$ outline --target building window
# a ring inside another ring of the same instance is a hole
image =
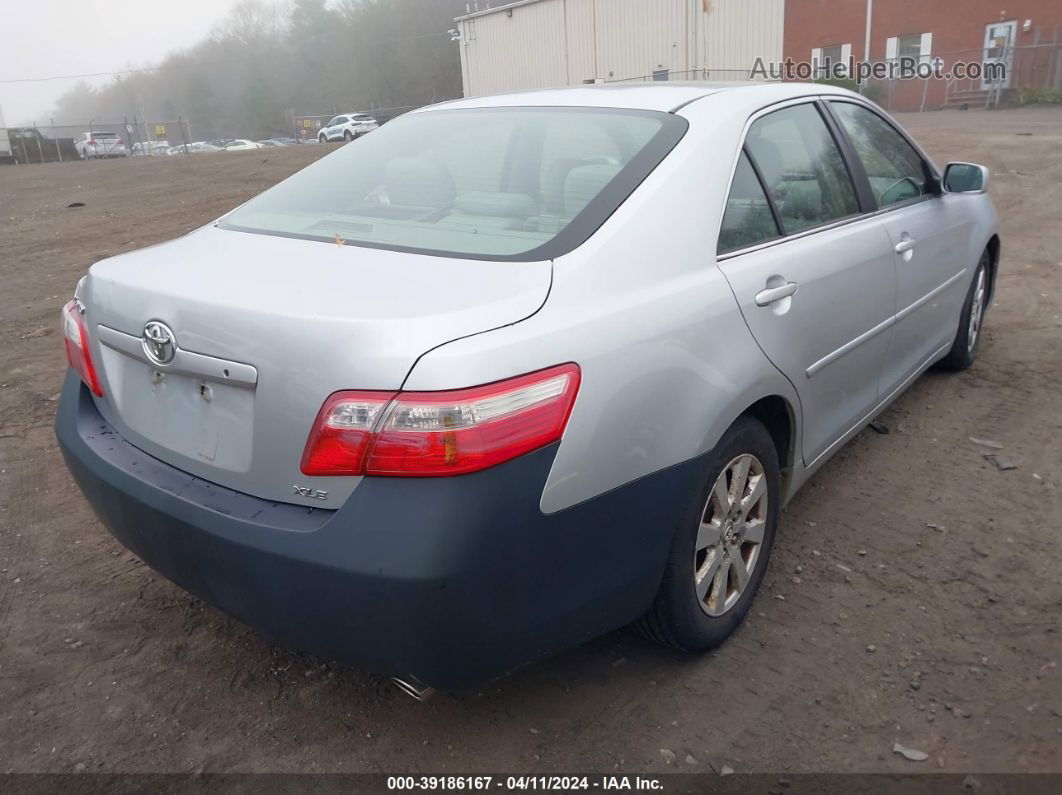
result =
[[[905,58],[913,59],[917,62],[928,62],[931,54],[932,33],[916,33],[888,38],[886,42],[886,60],[893,61]]]
[[[899,58],[910,57],[917,59],[921,57],[922,53],[921,49],[922,43],[922,34],[911,34],[898,37],[898,50],[897,55]]]
[[[665,68],[658,68],[653,71],[652,76],[653,81],[669,81],[669,69]]]
[[[851,44],[835,44],[812,50],[812,60],[815,78],[843,77],[847,75],[847,67],[851,52]],[[838,64],[840,64],[843,72],[838,73]]]

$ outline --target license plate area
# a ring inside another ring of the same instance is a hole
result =
[[[155,445],[207,465],[234,472],[249,472],[253,458],[254,387],[242,384],[225,383],[195,375],[176,372],[164,372],[148,363],[111,348],[100,346],[110,397],[122,422],[130,431]]]

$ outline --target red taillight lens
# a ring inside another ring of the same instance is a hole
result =
[[[443,392],[402,392],[392,403],[375,436],[366,464],[366,474],[398,476],[433,476],[462,474],[488,468],[561,439],[579,384],[579,368],[572,363],[481,387]]]
[[[64,306],[62,315],[64,334],[64,345],[69,365],[77,372],[83,381],[97,397],[102,397],[103,394],[91,356],[87,328],[79,305],[76,299],[70,301]]]
[[[360,474],[394,476],[442,476],[463,474],[485,469],[561,439],[579,387],[580,370],[572,363],[487,385],[454,391],[386,393],[374,392],[342,392],[331,396],[322,409],[306,446],[301,471],[313,475]]]
[[[394,392],[345,391],[336,393],[328,398],[319,413],[306,445],[301,464],[301,471],[308,475],[359,475],[364,473],[364,458],[376,426],[383,411],[395,396]]]

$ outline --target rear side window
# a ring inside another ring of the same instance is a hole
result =
[[[623,159],[620,141],[609,134],[603,125],[588,126],[572,116],[566,119],[559,119],[546,130],[538,175],[539,187],[543,202],[548,211],[559,216],[585,205],[590,197],[583,194],[581,190],[593,184],[584,179],[571,179],[573,175],[599,173],[616,172]],[[655,124],[653,120],[643,119],[642,123]]]
[[[865,170],[878,206],[882,207],[922,196],[927,192],[926,174],[922,158],[901,134],[879,115],[859,105],[845,102],[832,102],[831,106],[850,139]]]
[[[441,110],[409,114],[382,126],[378,131],[322,159],[230,213],[218,224],[221,228],[440,255],[529,261],[556,257],[583,243],[658,164],[684,134],[688,122],[674,114],[624,109],[512,107],[502,108]]]
[[[755,245],[777,238],[780,234],[766,196],[746,154],[742,151],[734,176],[733,182],[727,200],[719,236],[717,251],[721,254]]]
[[[802,104],[775,111],[760,118],[751,126],[746,141],[746,147],[764,179],[765,185],[777,210],[786,234],[791,234],[858,213],[859,209],[854,186],[837,145],[817,109],[812,104]]]

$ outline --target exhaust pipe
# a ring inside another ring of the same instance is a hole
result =
[[[391,677],[391,680],[398,689],[419,702],[425,702],[431,699],[436,692],[435,688],[428,686],[412,675],[408,675],[404,677]]]

